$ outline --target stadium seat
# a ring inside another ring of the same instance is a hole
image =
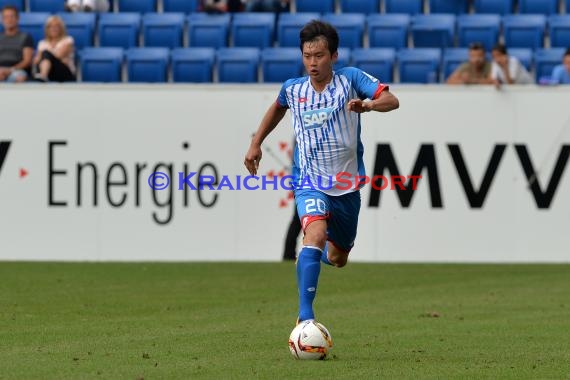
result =
[[[45,23],[50,15],[50,13],[38,12],[32,13],[28,12],[20,13],[19,24],[19,28],[23,31],[29,33],[33,39],[35,47],[39,42],[40,40],[44,39],[45,35],[44,31]]]
[[[296,12],[306,12],[329,13],[334,13],[335,9],[335,0],[317,0],[319,1],[311,0],[296,0]]]
[[[60,12],[64,11],[64,6],[65,2],[61,0],[29,0],[29,12],[46,12],[53,13]]]
[[[498,42],[501,23],[501,19],[499,15],[489,14],[484,14],[480,15],[461,15],[457,17],[458,35],[458,47],[468,47],[471,43],[480,42],[485,48],[487,52]]]
[[[514,4],[514,0],[474,0],[474,5],[475,13],[487,13],[498,14],[503,15],[513,13]]]
[[[129,82],[148,83],[163,83],[168,81],[168,67],[170,52],[168,48],[153,47],[151,48],[146,47],[142,48],[132,48],[126,51],[126,56],[128,79]]]
[[[125,49],[138,46],[141,17],[139,13],[104,13],[100,15],[98,29],[99,45],[103,47],[121,47]]]
[[[354,13],[371,14],[380,12],[380,2],[377,0],[341,0],[340,2],[342,13]]]
[[[388,83],[393,82],[393,70],[396,58],[395,48],[374,48],[362,49],[354,49],[352,53],[352,61],[353,65],[373,76],[377,78],[384,83]]]
[[[442,63],[442,68],[443,80],[447,80],[448,77],[454,72],[457,67],[463,63],[468,61],[469,57],[469,50],[466,48],[449,48],[444,51]]]
[[[279,46],[284,47],[299,47],[299,32],[306,23],[314,19],[320,19],[320,13],[284,13],[279,15],[277,26],[277,38]]]
[[[163,8],[164,12],[189,13],[197,12],[198,8],[199,0],[163,0]]]
[[[524,65],[528,72],[532,70],[533,53],[532,49],[526,48],[508,48],[507,51],[508,54],[515,57]]]
[[[118,8],[119,12],[137,12],[142,13],[153,12],[157,12],[157,0],[118,0]],[[41,0],[39,1],[45,1]]]
[[[406,47],[408,42],[408,31],[410,23],[410,16],[406,14],[385,14],[380,15],[376,14],[367,16],[367,22],[369,45],[371,47],[390,47],[398,49]]]
[[[537,81],[544,77],[550,77],[552,73],[553,68],[558,65],[561,64],[564,53],[566,49],[564,48],[552,48],[548,49],[537,49],[534,54],[534,59],[536,71],[536,75]]]
[[[363,47],[363,36],[365,24],[365,16],[362,14],[327,14],[322,17],[322,20],[331,24],[337,29],[339,36],[339,46],[351,48]]]
[[[219,82],[250,83],[254,83],[258,81],[259,49],[255,48],[241,47],[235,47],[233,48],[221,48],[217,50],[218,74]]]
[[[423,13],[423,0],[385,0],[385,9],[386,13],[406,13],[412,15],[419,14]]]
[[[468,13],[469,9],[469,2],[465,0],[429,0],[430,13],[444,13],[461,14]]]
[[[144,42],[144,46],[149,47],[164,47],[173,48],[182,47],[183,43],[183,36],[185,17],[183,13],[146,13],[142,19],[142,23]]]
[[[211,15],[203,13],[195,13],[188,16],[189,47],[210,47],[215,48],[226,47],[228,44],[228,34],[230,19],[230,14],[218,15]]]
[[[0,9],[1,9],[6,6],[9,5],[15,6],[20,12],[24,12],[25,10],[25,0],[0,0]]]
[[[80,64],[82,80],[84,82],[121,82],[122,65],[123,57],[123,48],[86,48],[81,51],[80,58]]]
[[[66,27],[68,34],[74,38],[75,47],[78,51],[86,47],[93,46],[95,25],[96,21],[96,15],[92,13],[77,12],[73,13],[63,12],[57,14],[61,17]]]
[[[197,83],[212,82],[213,75],[213,67],[215,60],[215,49],[211,48],[178,48],[171,51],[171,60],[173,79],[174,82],[192,82]]]
[[[554,14],[558,13],[558,0],[519,0],[519,12],[522,14],[543,14],[547,15]]]
[[[350,65],[351,54],[351,50],[348,48],[338,48],[338,57],[337,61],[334,65],[334,70],[337,70],[341,68],[346,67]]]
[[[262,48],[271,47],[273,44],[275,17],[275,13],[237,13],[233,16],[233,20],[231,26],[234,47],[254,47],[262,49]]]
[[[445,48],[454,46],[455,22],[455,15],[447,14],[433,14],[429,15],[417,15],[412,18],[412,23],[411,28],[414,47],[434,47]]]
[[[566,15],[554,15],[550,16],[548,20],[550,41],[550,47],[570,47],[570,14]],[[570,8],[566,11],[570,13]]]
[[[401,49],[397,54],[399,65],[399,74],[401,83],[434,83],[438,82],[438,74],[440,66],[441,56],[441,50],[436,48],[415,48],[413,49]]]
[[[544,36],[546,24],[546,16],[542,15],[525,15],[509,15],[503,16],[503,31],[506,47],[524,47],[536,49],[544,46]]]
[[[261,61],[263,77],[263,82],[274,82],[281,83],[290,78],[301,77],[303,74],[303,66],[300,52],[298,48],[294,48],[268,48],[263,50],[261,54]]]

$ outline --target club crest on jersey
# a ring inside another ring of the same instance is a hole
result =
[[[325,108],[314,110],[305,111],[301,114],[303,123],[305,129],[313,129],[320,128],[324,126],[331,115],[334,109],[331,107]]]

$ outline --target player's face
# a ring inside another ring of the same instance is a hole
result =
[[[12,30],[16,28],[17,28],[18,20],[18,16],[17,16],[15,11],[10,9],[9,9],[2,11],[2,19],[3,25],[5,30]]]
[[[485,53],[483,50],[475,49],[471,49],[473,50],[469,50],[469,63],[479,69],[480,68],[484,65],[485,59]]]
[[[337,59],[339,53],[335,52],[332,56],[328,49],[328,45],[325,39],[320,38],[315,41],[307,42],[303,45],[303,63],[307,72],[313,81],[317,83],[327,82],[331,80],[332,74],[333,66]]]
[[[570,55],[566,55],[563,59],[563,65],[565,66],[566,70],[566,71],[570,73]]]

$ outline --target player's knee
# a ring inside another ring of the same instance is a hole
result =
[[[329,258],[329,261],[336,267],[341,268],[347,265],[347,256],[345,255],[340,255],[342,256],[338,256]]]
[[[313,230],[309,232],[306,233],[304,241],[305,245],[315,246],[320,248],[324,247],[326,243],[327,237],[326,231],[317,230]]]

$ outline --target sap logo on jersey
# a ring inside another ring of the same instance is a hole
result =
[[[334,109],[332,108],[323,108],[321,109],[306,111],[302,113],[303,124],[306,129],[313,129],[323,127],[323,126],[329,118],[332,113]]]

